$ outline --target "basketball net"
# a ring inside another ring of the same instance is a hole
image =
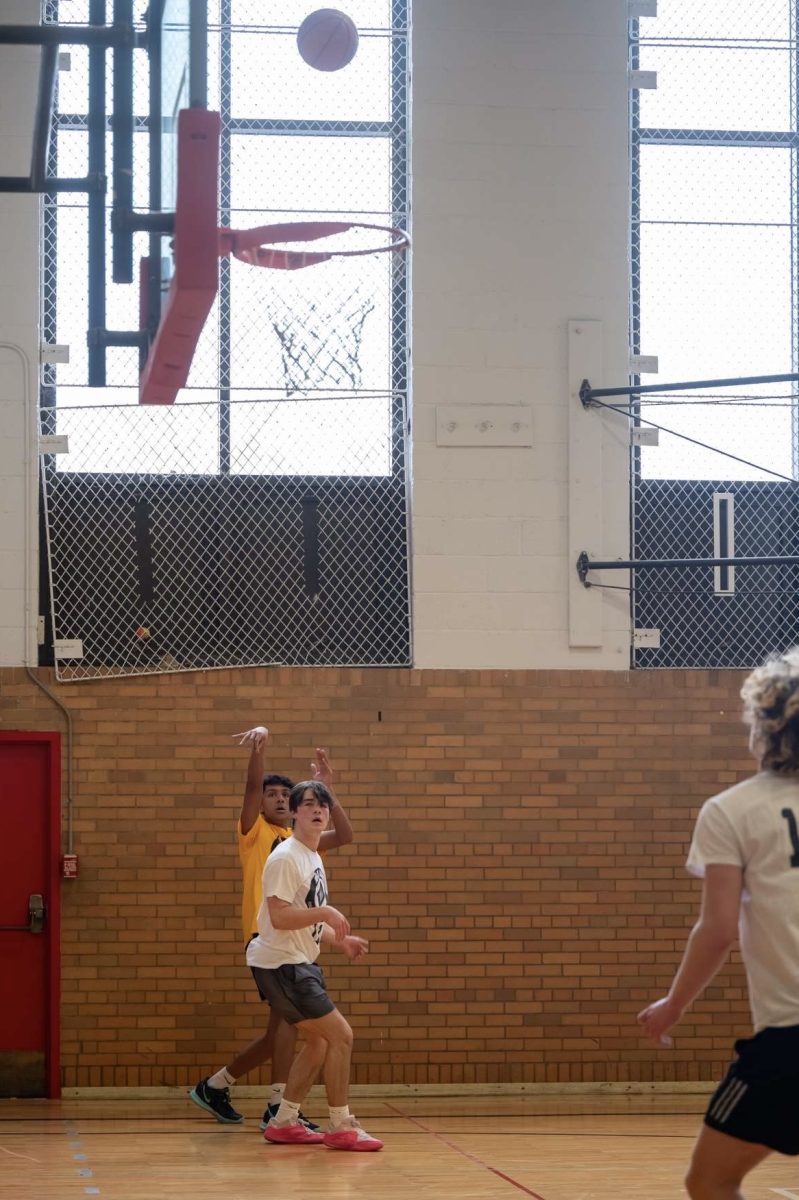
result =
[[[334,390],[358,391],[363,385],[362,345],[365,325],[377,306],[374,297],[385,292],[385,282],[377,283],[373,272],[384,273],[387,263],[400,257],[394,252],[406,250],[409,239],[403,230],[357,222],[291,222],[247,230],[219,230],[220,254],[233,256],[251,267],[272,268],[265,274],[256,270],[251,283],[252,313],[266,313],[267,326],[277,343],[286,397],[307,391]]]

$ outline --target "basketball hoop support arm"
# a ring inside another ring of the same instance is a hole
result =
[[[654,570],[676,568],[719,567],[770,566],[774,565],[799,566],[799,556],[777,556],[654,560],[625,561],[617,560],[600,561],[590,559],[587,551],[582,551],[577,560],[576,569],[581,583],[589,589],[592,585],[587,578],[589,571],[622,569],[627,570]]]
[[[132,49],[144,45],[144,35],[138,33],[132,25],[110,25],[102,26],[70,24],[64,25],[51,24],[31,26],[24,25],[2,24],[0,28],[0,44],[52,46],[69,45],[99,46],[108,48],[128,46]]]
[[[132,55],[133,49],[144,45],[143,36],[135,28],[131,20],[116,20],[113,25],[35,25],[0,24],[0,45],[36,45],[42,47],[42,56],[34,131],[31,171],[28,176],[0,177],[0,193],[37,193],[82,192],[91,193],[106,192],[106,179],[103,175],[89,174],[82,178],[50,177],[45,174],[50,143],[53,95],[59,47],[63,45],[81,45],[91,48],[126,50]]]
[[[783,565],[790,566],[799,565],[799,556],[779,556],[763,557],[613,561],[590,560],[588,552],[582,551],[577,560],[576,569],[580,581],[587,589],[592,586],[587,577],[589,571],[604,570],[653,570],[677,568],[755,566]],[[791,373],[717,379],[687,381],[649,385],[633,385],[617,388],[592,388],[588,379],[584,379],[579,390],[579,398],[584,410],[594,407],[594,401],[603,397],[627,396],[631,397],[653,393],[664,393],[688,390],[746,386],[764,383],[799,382],[799,374]]]
[[[799,382],[799,374],[775,374],[769,375],[719,379],[688,381],[648,385],[634,385],[617,388],[592,388],[588,379],[583,380],[579,392],[579,398],[584,408],[590,408],[594,400],[601,397],[634,396],[655,393],[667,393],[685,390],[706,389],[722,387],[746,386],[764,383],[791,382]]]

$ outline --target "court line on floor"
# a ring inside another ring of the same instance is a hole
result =
[[[64,1131],[70,1139],[69,1144],[70,1148],[79,1152],[72,1155],[73,1161],[88,1164],[77,1168],[77,1176],[83,1180],[95,1177],[92,1166],[88,1165],[89,1157],[83,1150],[81,1139],[82,1135],[74,1118],[64,1118]],[[83,1187],[84,1194],[95,1196],[101,1194],[101,1188],[92,1185]]]
[[[40,1163],[42,1161],[33,1157],[15,1152],[8,1149],[6,1147],[0,1146],[0,1152],[4,1153],[17,1158],[36,1163]]]
[[[135,1136],[140,1135],[140,1128],[121,1130],[112,1126],[124,1123],[145,1125],[149,1122],[158,1126],[147,1130],[149,1136],[170,1136],[177,1132],[193,1132],[203,1123],[211,1136],[225,1137],[229,1136],[246,1137],[253,1131],[246,1126],[226,1127],[203,1122],[202,1118],[184,1117],[170,1117],[168,1128],[164,1124],[164,1118],[135,1118],[121,1116],[88,1118],[83,1121],[83,1136],[93,1138]],[[590,1128],[565,1130],[536,1128],[517,1130],[490,1129],[491,1136],[517,1138],[521,1132],[529,1138],[611,1138],[622,1139],[695,1140],[695,1129],[685,1133],[616,1131]],[[3,1130],[2,1134],[7,1138],[19,1138],[36,1137],[39,1131],[34,1127],[23,1131]],[[415,1120],[447,1120],[453,1114],[412,1114]],[[458,1128],[439,1131],[439,1135],[459,1136],[469,1131]],[[392,1108],[391,1120],[396,1116],[406,1121],[411,1119],[411,1115]],[[64,1131],[48,1130],[48,1138],[75,1136]],[[19,1118],[18,1124],[41,1125],[49,1122]],[[111,1128],[95,1129],[91,1125],[100,1122]],[[380,1114],[373,1114],[369,1122],[380,1121]],[[473,1120],[469,1115],[457,1115],[457,1119]],[[402,1131],[396,1130],[391,1134],[403,1136]],[[562,1120],[569,1120],[573,1115],[568,1113]],[[6,1119],[7,1124],[13,1124],[12,1119]],[[384,1108],[392,1107],[384,1101]],[[554,1119],[547,1113],[548,1119]]]
[[[475,1155],[465,1150],[452,1141],[426,1126],[416,1118],[401,1111],[389,1103],[385,1103],[385,1107],[444,1144],[457,1153],[503,1180],[535,1200],[545,1200],[542,1196],[505,1173],[485,1162]]]

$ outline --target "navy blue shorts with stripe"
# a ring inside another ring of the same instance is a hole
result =
[[[736,1059],[711,1099],[705,1117],[705,1122],[709,1127],[743,1141],[761,1144],[785,1155],[799,1156],[799,1115],[796,1110],[799,1093],[799,1025],[786,1027],[767,1027],[749,1039],[741,1039],[735,1043]]]

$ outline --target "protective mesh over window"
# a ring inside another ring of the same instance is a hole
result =
[[[657,72],[657,87],[633,93],[633,283],[632,338],[634,353],[658,356],[659,383],[793,373],[797,372],[798,178],[796,5],[790,0],[660,0],[657,17],[633,22],[633,67]],[[636,450],[633,501],[633,558],[665,560],[702,557],[788,555],[795,553],[791,522],[784,517],[792,506],[797,472],[797,392],[795,383],[680,390],[642,398],[634,410],[643,422],[659,425],[658,444]],[[794,568],[756,567],[734,570],[725,589],[711,567],[638,571],[633,606],[635,628],[660,630],[660,649],[635,648],[637,666],[751,666],[769,652],[799,639]],[[720,496],[731,497],[719,510]]]
[[[70,344],[70,362],[45,369],[41,432],[69,436],[69,453],[45,458],[43,470],[56,668],[60,679],[270,663],[405,665],[411,662],[407,517],[407,263],[404,255],[381,254],[336,260],[299,272],[266,271],[222,259],[219,295],[201,337],[187,386],[169,410],[142,409],[137,403],[138,351],[124,346],[107,349],[107,387],[86,388],[88,309],[86,282],[87,197],[72,191],[44,201],[44,324],[46,340]],[[407,0],[348,0],[347,10],[360,29],[359,53],[343,72],[314,72],[299,57],[294,34],[309,7],[304,0],[209,0],[209,106],[221,113],[220,224],[236,228],[313,219],[407,227]],[[88,53],[76,47],[70,72],[60,74],[52,170],[73,177],[87,174]],[[134,207],[148,209],[148,62],[143,49],[134,53]],[[138,288],[112,283],[108,266],[107,328],[130,329],[138,325]],[[48,5],[50,21],[88,23],[88,0]],[[148,236],[135,234],[135,259],[148,253]],[[140,28],[148,4],[136,1]]]
[[[357,415],[373,403],[370,398],[349,403],[351,474],[287,475],[268,453],[269,420],[283,417],[283,405],[247,403],[248,426],[259,431],[238,471],[221,474],[214,468],[218,449],[218,405],[193,404],[155,410],[132,406],[110,410],[59,407],[57,428],[81,449],[70,453],[70,470],[50,472],[47,498],[54,601],[59,639],[80,641],[82,659],[66,656],[58,665],[61,679],[255,664],[408,663],[410,650],[407,629],[407,555],[403,462],[384,473],[362,471],[357,464],[388,456],[392,433]],[[319,401],[318,423],[327,419],[331,442],[341,433],[340,402]],[[323,472],[329,445],[297,447],[297,457],[307,465],[316,457]],[[97,467],[124,452],[125,473]]]

